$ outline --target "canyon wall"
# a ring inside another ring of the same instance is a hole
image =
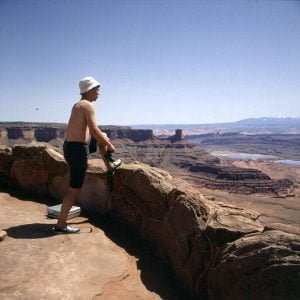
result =
[[[299,299],[300,291],[300,236],[296,229],[290,227],[284,231],[277,230],[272,224],[263,224],[258,221],[259,213],[232,205],[207,199],[191,187],[187,182],[173,177],[165,171],[139,162],[122,165],[113,179],[113,191],[109,192],[106,175],[103,165],[98,160],[89,166],[83,189],[79,198],[79,203],[87,212],[110,213],[137,228],[141,235],[151,242],[157,254],[166,260],[182,283],[198,299],[292,299]],[[6,147],[0,147],[0,172],[1,184],[5,182],[13,188],[20,188],[37,196],[49,195],[60,200],[68,188],[68,169],[62,155],[50,148],[43,145],[38,145],[16,146],[11,149]]]
[[[135,142],[139,142],[154,139],[153,131],[149,129],[148,130],[144,129],[109,129],[103,128],[103,131],[107,134],[109,138],[114,139],[129,139]]]
[[[66,126],[35,126],[31,127],[25,126],[7,126],[9,127],[0,126],[0,138],[1,144],[5,145],[15,140],[22,139],[25,141],[28,139],[33,140],[40,142],[49,142],[56,139],[64,139],[66,131]],[[101,129],[112,139],[128,139],[137,142],[148,140],[154,139],[153,131],[144,129],[132,129],[129,127],[105,126]]]
[[[154,137],[152,130],[140,129],[132,129],[129,127],[109,126],[105,126],[101,129],[112,139],[117,150],[116,155],[123,158],[125,162],[129,163],[137,160],[153,166],[162,168],[180,176],[183,171],[193,176],[182,175],[188,180],[196,184],[200,187],[212,189],[226,190],[232,192],[245,194],[258,193],[270,193],[283,197],[291,193],[293,189],[293,182],[285,179],[275,181],[258,170],[252,169],[245,169],[234,167],[227,167],[220,164],[220,159],[209,154],[198,146],[185,140],[182,130],[177,129],[174,135],[167,138],[160,138]],[[57,126],[43,126],[40,124],[37,126],[16,126],[0,127],[0,143],[11,147],[18,144],[30,143],[35,141],[47,143],[57,148],[61,153],[66,129],[65,125]],[[98,157],[98,154],[94,154],[93,157]],[[230,137],[232,138],[230,134],[226,134]]]
[[[194,164],[189,166],[189,171],[196,174],[196,182],[201,186],[211,189],[218,189],[243,194],[248,194],[259,193],[272,194],[283,197],[292,193],[294,186],[293,182],[288,179],[273,180],[270,177],[259,170],[255,169],[250,169],[240,168],[232,166],[200,164]]]

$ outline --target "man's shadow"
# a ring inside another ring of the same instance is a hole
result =
[[[11,227],[3,230],[6,231],[7,235],[8,236],[15,239],[35,239],[48,238],[53,236],[57,236],[58,234],[53,230],[54,224],[40,223],[33,223],[31,224],[24,224],[16,226]],[[83,224],[88,222],[88,220],[82,220],[84,221],[76,222],[67,222],[70,224]]]
[[[9,237],[11,237],[17,239],[35,239],[48,238],[57,234],[51,229],[53,228],[53,224],[32,223],[34,224],[26,224],[15,226],[5,229],[4,229]]]

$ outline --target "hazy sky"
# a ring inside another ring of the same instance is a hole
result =
[[[300,116],[300,1],[278,0],[195,1],[189,0],[135,0],[104,1],[98,0],[0,0],[0,121],[67,122],[72,104],[79,99],[78,81],[85,76],[93,76],[102,83],[101,96],[95,104],[98,124],[132,124],[205,123],[234,121],[251,117],[276,116]]]

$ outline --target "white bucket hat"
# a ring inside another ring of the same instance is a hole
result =
[[[89,76],[82,78],[79,83],[80,93],[81,94],[83,94],[94,88],[101,85],[101,84],[92,77]]]

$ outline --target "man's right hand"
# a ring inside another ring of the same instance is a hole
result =
[[[107,151],[114,152],[115,152],[116,149],[115,148],[110,142],[108,142],[107,147]]]

